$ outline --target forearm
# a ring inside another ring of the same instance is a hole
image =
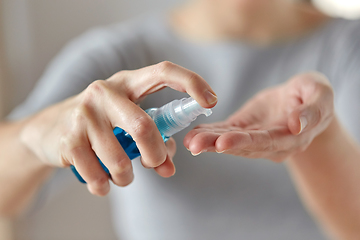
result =
[[[338,120],[335,118],[327,129],[314,140],[307,150],[294,156],[288,161],[288,165],[300,193],[305,203],[310,210],[325,228],[337,239],[357,239],[360,235],[360,147],[342,127]]]
[[[20,140],[20,133],[26,121],[11,123],[0,123],[0,194],[0,216],[13,216],[19,214],[28,204],[36,193],[39,188],[49,175],[52,168],[39,161],[36,157]]]

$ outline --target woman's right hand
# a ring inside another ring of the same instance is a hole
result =
[[[171,158],[175,153],[175,144],[173,138],[165,145],[154,121],[136,104],[147,95],[168,87],[182,92],[186,92],[196,100],[202,107],[209,108],[213,107],[217,101],[216,95],[206,81],[193,72],[169,62],[162,62],[155,65],[132,71],[122,71],[115,74],[107,80],[98,80],[89,85],[83,92],[62,102],[48,108],[28,119],[26,124],[21,133],[21,140],[42,162],[48,165],[60,167],[67,167],[73,164],[87,183],[89,191],[96,195],[106,195],[110,188],[108,175],[103,170],[96,156],[98,156],[109,170],[114,183],[119,186],[125,186],[132,182],[133,178],[132,164],[113,133],[114,126],[120,127],[130,134],[136,142],[141,154],[141,161],[145,167],[154,168],[161,177],[170,177],[176,172]]]

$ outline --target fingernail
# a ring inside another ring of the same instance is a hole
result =
[[[307,119],[305,118],[307,117],[302,116],[299,118],[300,124],[300,128],[301,126],[300,131],[298,134],[302,133],[303,131],[306,127],[308,123]]]
[[[201,154],[202,153],[207,152],[207,149],[206,149],[204,150],[203,150],[198,153],[196,153],[196,154],[191,152],[191,153],[193,156],[197,156]]]
[[[207,89],[204,93],[206,100],[208,104],[215,104],[213,103],[217,102],[217,96],[208,90]]]
[[[199,151],[201,152],[197,153],[196,154],[191,152],[191,153],[193,156],[197,156],[201,154],[203,152]]]
[[[219,151],[216,150],[216,153],[220,154],[225,152],[227,150]]]

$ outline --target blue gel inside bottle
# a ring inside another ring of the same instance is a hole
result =
[[[175,100],[165,105],[160,108],[153,108],[146,110],[147,114],[153,119],[165,142],[174,134],[184,129],[201,114],[208,116],[212,113],[210,109],[206,109],[201,107],[195,100],[190,97],[179,100]],[[133,139],[130,134],[117,126],[113,131],[117,139],[128,156],[131,161],[141,155],[135,141]],[[70,167],[73,172],[80,182],[87,183],[81,176],[73,165]],[[106,173],[111,177],[110,173],[108,169],[102,162],[98,157],[99,162]]]

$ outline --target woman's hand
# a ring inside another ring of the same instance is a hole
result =
[[[327,128],[333,116],[333,92],[330,84],[326,77],[318,73],[307,73],[296,76],[287,82],[279,86],[262,91],[249,100],[243,107],[225,121],[212,124],[200,125],[189,132],[184,139],[184,144],[194,156],[202,152],[214,152],[223,153],[241,156],[249,158],[266,158],[274,161],[279,162],[296,153],[303,151],[309,146],[313,139]]]
[[[107,80],[99,80],[92,83],[82,93],[49,108],[30,118],[21,133],[21,141],[43,162],[49,165],[63,167],[74,165],[86,182],[90,192],[97,195],[104,195],[108,193],[110,187],[107,175],[102,168],[96,156],[98,156],[109,170],[114,183],[119,186],[129,185],[133,178],[132,164],[113,133],[114,126],[120,127],[129,133],[136,142],[142,157],[142,164],[146,167],[155,169],[160,176],[167,177],[171,176],[176,172],[171,158],[175,153],[175,143],[172,138],[165,145],[154,121],[136,104],[147,95],[168,87],[182,92],[186,92],[190,95],[202,106],[208,108],[213,107],[216,103],[217,99],[213,91],[203,78],[192,72],[169,62],[163,62],[152,66],[133,71],[122,71],[114,75]]]

